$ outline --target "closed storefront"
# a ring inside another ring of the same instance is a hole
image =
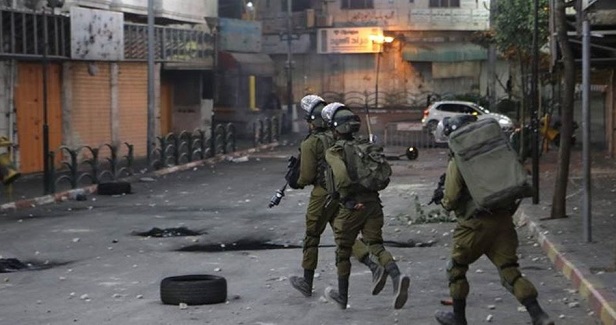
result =
[[[43,73],[42,65],[38,63],[19,62],[17,68],[17,78],[15,88],[15,104],[20,163],[18,167],[21,173],[31,173],[43,171],[44,162],[43,153],[43,126],[44,122]],[[47,122],[49,129],[49,150],[57,150],[61,144],[62,138],[62,124],[60,92],[61,83],[60,66],[56,64],[50,64],[48,69],[47,96]]]
[[[75,146],[88,145],[94,147],[98,147],[104,144],[111,142],[111,109],[110,64],[105,62],[87,63],[83,62],[73,63],[71,71],[72,83],[72,97],[71,122],[72,144]]]
[[[119,105],[118,109],[119,113],[119,129],[118,140],[123,143],[127,142],[134,145],[135,157],[143,157],[147,155],[147,97],[147,64],[143,63],[119,63],[118,89],[119,97]]]

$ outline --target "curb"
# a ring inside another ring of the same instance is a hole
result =
[[[258,147],[223,155],[217,156],[203,160],[195,161],[181,165],[169,167],[143,174],[129,176],[118,180],[131,182],[138,181],[140,178],[148,176],[155,176],[159,177],[165,175],[177,172],[191,169],[208,164],[214,164],[225,160],[229,160],[233,158],[273,148],[279,146],[278,141],[273,143],[262,145]],[[80,194],[90,194],[95,193],[98,185],[94,184],[85,187],[73,189],[65,191],[33,198],[24,199],[11,202],[0,205],[0,212],[19,210],[49,204],[63,202],[73,198]]]
[[[556,245],[546,236],[547,232],[542,232],[538,224],[531,219],[523,209],[519,209],[516,214],[520,224],[526,223],[532,235],[536,236],[537,241],[553,264],[566,278],[570,280],[575,289],[578,290],[579,294],[588,301],[590,307],[604,325],[616,325],[616,295],[608,291],[604,290],[605,285],[595,279],[591,280],[592,274],[587,270],[582,270],[563,254],[561,249]]]

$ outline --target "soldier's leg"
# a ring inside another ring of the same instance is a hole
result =
[[[369,248],[363,240],[358,238],[353,246],[352,251],[353,256],[357,258],[362,264],[366,265],[370,269],[372,276],[372,286],[371,291],[372,295],[376,295],[380,293],[384,287],[386,283],[387,277],[387,273],[384,267],[380,265],[371,258]]]
[[[394,296],[394,308],[399,309],[403,307],[408,298],[408,290],[410,283],[410,277],[401,273],[390,252],[386,250],[383,244],[382,229],[384,222],[384,218],[382,208],[379,202],[371,202],[366,205],[365,210],[361,212],[366,214],[366,222],[362,230],[362,235],[364,240],[367,244],[371,253],[378,258],[380,264],[383,265],[386,271],[392,279]]]
[[[326,197],[322,196],[311,196],[306,213],[306,230],[303,247],[303,255],[302,266],[304,270],[304,277],[291,276],[289,279],[292,286],[306,296],[312,296],[312,291],[314,274],[318,261],[318,248],[320,241],[320,237],[326,226],[329,220],[323,213],[323,207]]]
[[[351,264],[350,259],[352,252],[352,247],[357,236],[364,222],[363,217],[360,213],[345,208],[341,208],[338,215],[333,221],[334,231],[334,235],[336,243],[336,263],[338,279],[338,291],[329,286],[325,292],[326,298],[335,303],[342,309],[346,309],[348,298],[349,277],[351,272]]]
[[[453,300],[453,312],[446,312],[440,311],[436,313],[435,317],[440,324],[465,325],[467,324],[465,312],[466,304],[466,299],[469,293],[470,289],[466,276],[469,265],[476,261],[483,253],[482,248],[485,236],[483,235],[480,221],[476,219],[470,220],[460,220],[454,230],[452,246],[453,244],[451,259],[447,264],[447,272],[450,294]]]
[[[491,248],[486,253],[487,256],[498,269],[502,285],[515,296],[518,301],[526,307],[531,317],[534,324],[553,324],[549,317],[541,308],[537,300],[538,293],[534,285],[527,279],[523,277],[519,269],[517,253],[518,243],[518,239],[516,230],[510,216],[501,216],[502,221],[498,225],[498,236]]]

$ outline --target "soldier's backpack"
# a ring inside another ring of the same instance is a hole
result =
[[[388,186],[392,172],[391,166],[387,161],[383,152],[383,147],[365,140],[345,141],[344,148],[347,170],[352,181],[364,188],[370,191],[379,191],[384,189]]]
[[[532,196],[532,188],[529,184],[527,172],[519,160],[517,154],[512,148],[506,136],[495,119],[487,118],[466,125],[453,132],[449,136],[449,147],[453,154],[453,158],[465,182],[471,196],[478,208],[487,210],[499,208],[511,208],[517,199]]]

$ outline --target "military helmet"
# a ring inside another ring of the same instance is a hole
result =
[[[465,114],[451,117],[447,117],[443,119],[443,127],[444,125],[443,134],[446,136],[448,136],[453,132],[457,130],[467,124],[477,121],[477,115]]]
[[[323,98],[317,95],[307,95],[302,98],[300,102],[300,106],[305,112],[305,119],[312,124],[317,127],[327,127],[321,116],[322,109],[325,107],[326,103]]]
[[[324,121],[333,129],[342,134],[350,133],[354,133],[359,131],[361,125],[361,121],[359,117],[355,114],[343,104],[338,102],[334,102],[325,106],[321,114]]]

